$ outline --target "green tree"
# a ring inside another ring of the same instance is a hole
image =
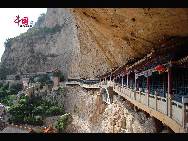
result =
[[[57,128],[60,133],[64,132],[64,131],[66,128],[69,122],[71,117],[70,114],[67,113],[61,116],[60,117],[58,120],[58,121],[55,127]]]
[[[54,116],[63,114],[64,112],[63,108],[61,108],[57,106],[52,106],[46,111],[46,115],[50,116]]]
[[[31,98],[30,98],[27,96],[21,96],[20,99],[17,104],[11,106],[9,110],[9,112],[11,115],[10,121],[14,123],[25,123],[35,125],[42,125],[44,117],[49,115],[50,116],[59,115],[64,114],[64,112],[63,108],[56,106],[56,104],[52,103],[42,99],[43,98],[35,96]]]

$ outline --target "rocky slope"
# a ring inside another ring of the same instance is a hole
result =
[[[67,131],[67,132],[90,133],[153,133],[157,132],[156,123],[154,119],[150,117],[146,116],[146,114],[140,111],[137,112],[130,108],[127,103],[118,97],[114,95],[114,101],[112,104],[108,105],[102,102],[101,97],[97,95],[97,91],[88,91],[78,86],[79,87],[67,87],[66,89],[66,93],[65,100],[64,104],[66,112],[70,112],[73,118],[73,119],[72,123],[68,126]]]
[[[7,66],[11,73],[15,72],[23,72],[46,71],[58,67],[62,69],[66,76],[77,78],[93,78],[97,75],[102,74],[114,67],[121,66],[130,60],[142,57],[154,48],[158,48],[160,43],[172,36],[188,36],[188,9],[178,8],[123,8],[119,9],[115,8],[106,9],[86,8],[64,9],[56,8],[49,8],[43,22],[37,26],[41,28],[47,27],[50,28],[54,28],[57,24],[61,26],[61,29],[57,32],[45,34],[45,36],[41,37],[37,34],[28,38],[13,41],[10,47],[6,49],[1,59],[3,64]]]

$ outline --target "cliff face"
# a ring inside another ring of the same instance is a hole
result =
[[[37,35],[19,40],[13,42],[10,48],[6,48],[2,58],[2,64],[6,64],[9,69],[25,72],[44,71],[57,67],[61,68],[64,73],[70,77],[79,78],[93,78],[97,75],[100,75],[113,68],[124,64],[131,59],[139,58],[150,52],[154,48],[158,48],[160,42],[171,36],[188,36],[188,9],[178,8],[170,8],[166,9],[156,8],[152,9],[148,8],[141,8],[107,9],[86,8],[76,9],[53,9],[49,8],[47,11],[44,22],[39,26],[42,27],[54,28],[57,23],[61,28],[59,31],[52,34],[46,34],[43,38],[39,38]]]
[[[39,25],[39,31],[29,31],[25,34],[19,36],[11,42],[11,46],[6,48],[4,53],[1,59],[2,63],[6,65],[10,70],[15,70],[15,72],[32,72],[47,71],[58,67],[63,70],[64,73],[67,74],[67,70],[77,56],[78,55],[77,48],[78,41],[76,39],[75,27],[73,26],[74,22],[71,14],[66,11],[68,10],[58,9],[54,9],[57,13],[56,15],[53,11],[53,9],[49,9],[46,15],[45,19],[42,24]],[[55,26],[58,25],[58,27]]]
[[[101,97],[96,95],[97,91],[88,91],[78,86],[79,87],[66,87],[66,90],[65,101],[63,102],[65,109],[66,112],[71,113],[73,120],[71,124],[67,127],[66,132],[70,133],[74,132],[79,133],[156,133],[157,129],[155,120],[151,117],[146,116],[141,110],[137,112],[131,109],[126,102],[122,100],[118,97],[114,95],[113,98],[113,103],[108,105],[109,104],[104,104]]]

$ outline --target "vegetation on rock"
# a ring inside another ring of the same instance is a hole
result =
[[[64,81],[64,76],[62,72],[61,71],[57,71],[53,73],[54,78],[55,77],[59,77],[60,79],[60,81]]]
[[[60,133],[64,132],[71,118],[71,117],[69,113],[65,113],[67,114],[62,115],[59,119],[55,127],[57,128]]]
[[[6,39],[6,41],[4,43],[4,44],[6,48],[10,48],[12,45],[13,39],[15,38],[10,38]]]
[[[62,27],[63,26],[61,26],[57,24],[57,25],[51,28],[47,27],[41,27],[37,28],[37,27],[30,28],[27,32],[23,33],[16,37],[12,38],[5,39],[7,40],[4,42],[5,48],[11,48],[12,45],[14,41],[18,41],[19,40],[23,41],[24,40],[28,40],[28,42],[32,41],[32,38],[41,39],[39,38],[44,38],[47,36],[45,35],[54,34],[61,31]]]
[[[45,14],[43,14],[45,13],[41,14],[38,18],[37,22],[35,23],[35,27],[40,27],[43,23],[45,19]]]
[[[5,80],[7,75],[11,74],[13,71],[11,71],[5,64],[1,64],[3,65],[0,65],[0,78],[1,80]]]
[[[63,107],[56,106],[56,104],[44,100],[40,97],[32,97],[30,100],[30,98],[26,96],[22,96],[16,105],[14,105],[10,107],[9,112],[11,116],[9,120],[11,122],[18,124],[25,124],[38,125],[42,125],[45,117],[52,116],[60,115],[64,114],[64,110]]]
[[[16,84],[10,85],[10,86],[9,88],[9,84],[0,84],[0,103],[2,103],[7,106],[11,106],[13,105],[15,100],[16,100],[16,94],[22,89],[22,85],[20,84]]]
[[[64,88],[60,87],[59,86],[58,90],[60,93],[65,94],[64,92]]]
[[[42,86],[46,84],[52,84],[52,82],[50,78],[47,74],[43,74],[45,75],[38,75],[37,77],[33,78],[32,82],[33,80],[34,84],[36,82],[40,82]]]

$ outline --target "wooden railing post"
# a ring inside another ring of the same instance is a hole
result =
[[[107,78],[105,76],[105,85],[107,85]]]
[[[135,92],[137,89],[137,75],[135,71]]]
[[[115,82],[113,78],[113,87],[115,90]]]
[[[131,89],[128,88],[129,94],[130,99],[131,97]]]
[[[147,106],[149,106],[149,100],[150,88],[150,79],[148,75],[147,80],[147,92],[148,90],[147,95]]]
[[[147,94],[147,105],[149,108],[149,94]]]
[[[185,122],[186,116],[185,118],[186,113],[184,112],[186,112],[185,108],[185,104],[183,102],[182,113],[182,124],[184,129],[185,127]]]
[[[136,100],[136,91],[134,91],[134,100]]]
[[[129,71],[127,74],[127,88],[129,88]]]
[[[168,112],[168,116],[171,117],[172,117],[172,70],[171,65],[168,69],[168,108],[167,106],[168,110],[167,109]]]
[[[123,87],[123,74],[122,76],[122,89]]]
[[[136,101],[136,96],[137,92],[136,94],[137,88],[137,75],[135,71],[135,85],[134,96]]]
[[[186,99],[183,95],[182,100],[182,105],[183,103],[182,112],[182,121],[183,127],[186,131],[187,133],[187,126],[186,128],[187,120],[187,111],[186,107],[188,102],[188,98],[186,96]]]
[[[157,112],[157,92],[155,90],[155,109]]]

